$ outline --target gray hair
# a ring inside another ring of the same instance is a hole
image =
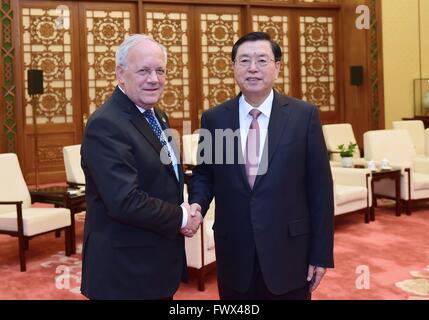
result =
[[[156,41],[152,38],[147,35],[143,34],[133,34],[124,40],[118,48],[116,52],[116,66],[121,66],[125,68],[126,68],[126,60],[129,50],[134,46],[143,41],[150,41],[156,44],[161,48],[165,55],[165,59],[167,62],[167,49],[161,44]]]

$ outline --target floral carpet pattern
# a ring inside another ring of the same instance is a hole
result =
[[[429,264],[424,269],[420,271],[419,270],[411,271],[410,270],[410,274],[413,278],[408,279],[401,281],[395,283],[396,286],[406,292],[413,294],[407,297],[410,300],[429,300]]]
[[[328,270],[321,284],[311,297],[316,300],[377,300],[381,299],[398,300],[429,300],[429,242],[426,241],[429,228],[429,210],[427,205],[422,209],[413,211],[411,216],[402,215],[396,218],[393,206],[380,206],[376,211],[376,220],[366,225],[361,214],[346,214],[335,217],[335,229],[334,250],[335,268]],[[19,272],[18,238],[0,235],[0,299],[13,300],[29,299],[42,300],[81,300],[86,298],[80,294],[82,258],[82,245],[84,214],[75,215],[76,226],[77,253],[69,257],[64,255],[64,237],[56,238],[52,233],[36,237],[30,241],[27,255],[27,272]],[[219,300],[215,271],[206,276],[206,290],[202,292],[197,290],[197,279],[192,277],[188,283],[182,283],[174,296],[174,300]]]

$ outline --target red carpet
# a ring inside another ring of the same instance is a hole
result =
[[[362,216],[358,214],[347,214],[336,217],[335,238],[335,258],[336,268],[328,271],[319,288],[313,295],[313,299],[429,299],[429,243],[426,238],[429,231],[429,212],[427,204],[425,208],[416,209],[411,216],[394,217],[393,208],[385,207],[376,209],[376,221],[364,225]],[[64,257],[64,238],[57,238],[52,234],[37,237],[30,241],[30,247],[27,253],[27,272],[20,273],[16,238],[0,234],[0,299],[85,299],[79,293],[81,265],[81,246],[84,215],[78,218],[77,228],[78,254],[68,257]],[[206,288],[204,292],[197,291],[196,279],[191,279],[189,283],[183,283],[174,298],[178,300],[189,299],[218,299],[216,276],[214,272],[207,276]]]

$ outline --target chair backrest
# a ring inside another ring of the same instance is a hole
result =
[[[198,148],[199,134],[186,134],[188,135],[183,135],[183,163],[185,164],[196,165],[197,163],[197,154]]]
[[[416,153],[412,140],[408,131],[404,129],[399,129],[395,130],[377,130],[369,131],[364,133],[364,151],[366,160],[371,160],[380,161],[385,158],[391,163],[406,165],[411,165],[413,159],[416,155]]]
[[[16,154],[12,153],[5,153],[0,155],[0,201],[23,201],[22,207],[27,208],[31,206],[31,199],[30,194],[22,173]],[[16,210],[16,205],[0,205],[0,213],[8,212]]]
[[[351,124],[347,123],[340,123],[338,124],[331,124],[323,125],[322,127],[325,141],[328,151],[338,151],[338,145],[345,144],[346,147],[351,142],[356,144],[356,141]],[[358,145],[353,155],[354,158],[360,158],[360,151]]]
[[[413,142],[414,146],[416,150],[416,153],[421,155],[425,154],[425,131],[423,121],[419,120],[406,120],[402,121],[392,121],[393,129],[404,129],[408,131]]]
[[[85,177],[83,171],[81,167],[81,161],[80,150],[81,144],[77,145],[65,146],[63,150],[64,161],[66,174],[67,182],[82,184],[85,184]]]

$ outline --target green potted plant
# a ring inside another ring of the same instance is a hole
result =
[[[342,160],[341,162],[343,167],[345,167],[349,168],[353,167],[353,163],[352,161],[353,155],[357,147],[357,144],[350,141],[347,147],[345,147],[345,144],[342,144],[338,145],[338,149],[340,153]]]

